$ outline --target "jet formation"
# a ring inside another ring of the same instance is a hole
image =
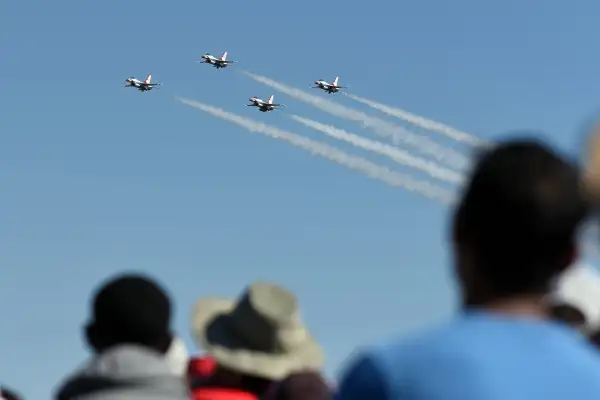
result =
[[[219,59],[212,54],[207,53],[201,56],[202,60],[196,62],[211,65],[217,69],[222,69],[239,62],[227,59],[228,53],[226,50]],[[255,107],[262,112],[269,112],[285,106],[282,104],[273,103],[274,95],[271,95],[266,101],[254,96],[249,99],[250,104],[247,104],[248,107]],[[161,85],[161,83],[151,83],[152,76],[149,74],[145,80],[140,80],[134,77],[126,78],[124,87],[133,87],[142,92],[149,91],[155,87]],[[330,83],[322,79],[315,81],[313,88],[322,90],[329,94],[333,94],[338,92],[342,89],[348,86],[339,86],[339,77],[335,77],[335,79]]]

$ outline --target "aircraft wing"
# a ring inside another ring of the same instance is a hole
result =
[[[267,104],[267,105],[275,107],[280,107],[285,105],[282,104]]]
[[[239,61],[229,60],[217,60],[218,63],[225,64],[231,64],[236,63]]]

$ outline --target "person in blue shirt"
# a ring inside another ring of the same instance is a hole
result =
[[[534,140],[512,140],[499,145],[481,154],[453,216],[452,243],[455,270],[462,298],[461,311],[444,324],[412,336],[368,348],[355,357],[340,379],[337,400],[584,400],[600,399],[600,356],[592,344],[576,330],[550,316],[547,298],[558,278],[577,259],[576,232],[590,210],[580,190],[580,174],[576,167],[546,146]]]

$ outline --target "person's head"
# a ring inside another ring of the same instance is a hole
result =
[[[85,327],[86,340],[96,353],[100,353],[117,345],[132,344],[150,348],[164,354],[169,350],[173,337],[170,330],[171,316],[171,302],[166,292],[155,282],[151,279],[142,275],[132,274],[125,274],[112,279],[100,287],[93,297],[91,319]]]
[[[578,169],[546,146],[534,140],[514,140],[502,144],[482,154],[475,166],[454,216],[453,235],[455,259],[466,305],[479,305],[509,297],[546,294],[555,280],[577,257],[576,238],[577,230],[589,211],[581,189]]]

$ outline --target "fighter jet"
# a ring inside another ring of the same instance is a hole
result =
[[[314,88],[321,89],[325,91],[330,94],[337,93],[341,88],[345,88],[344,86],[340,86],[338,85],[339,79],[339,77],[335,77],[333,83],[329,83],[322,79],[320,79],[314,82],[316,86],[312,87]]]
[[[264,112],[269,112],[274,110],[278,108],[279,107],[283,107],[284,105],[283,104],[279,104],[273,103],[274,95],[271,95],[267,101],[265,101],[257,97],[252,97],[248,100],[252,103],[251,104],[247,104],[247,106],[252,107],[258,107],[259,111]]]
[[[219,58],[207,53],[202,56],[203,61],[199,61],[197,62],[210,64],[212,65],[216,68],[218,69],[225,68],[231,64],[236,63],[238,61],[226,60],[228,53],[224,52],[222,56]]]
[[[141,92],[148,91],[152,90],[155,86],[158,86],[162,84],[160,83],[151,83],[151,77],[153,77],[149,74],[143,82],[139,80],[134,77],[127,78],[125,81],[126,82],[125,87],[134,87],[141,91]]]

